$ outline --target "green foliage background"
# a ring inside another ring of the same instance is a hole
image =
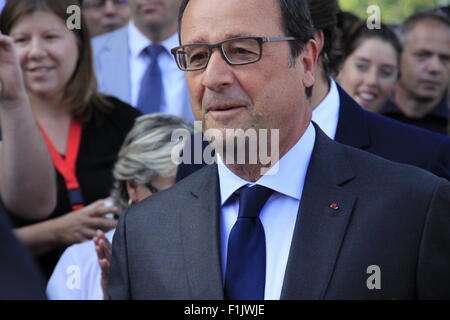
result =
[[[361,18],[364,19],[368,18],[367,9],[370,5],[378,5],[381,10],[381,17],[383,22],[391,24],[397,24],[402,22],[406,17],[419,10],[431,9],[450,4],[450,0],[338,0],[341,9],[345,11],[349,11],[354,13]]]

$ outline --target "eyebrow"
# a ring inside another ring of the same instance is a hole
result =
[[[219,41],[219,42],[234,38],[243,37],[255,37],[255,35],[252,35],[248,33],[227,33],[224,38],[223,40]],[[206,41],[204,37],[197,37],[199,38],[194,38],[194,39],[188,42],[183,44],[183,45],[201,43],[210,43]]]
[[[391,64],[384,63],[380,65],[382,66],[380,67],[385,68],[385,67],[395,69],[396,67],[395,65]]]
[[[380,67],[385,67],[396,68],[396,65],[387,63],[381,63]],[[356,57],[356,60],[361,60],[359,61],[371,63],[372,61],[369,59],[362,57]]]

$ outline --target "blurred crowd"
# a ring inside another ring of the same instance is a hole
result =
[[[177,64],[171,50],[179,45],[178,20],[179,0],[154,1],[138,0],[0,0],[0,104],[0,192],[1,196],[0,233],[0,299],[108,299],[107,283],[112,248],[111,244],[118,217],[126,208],[161,190],[167,189],[197,168],[178,166],[171,159],[173,149],[179,147],[180,142],[171,140],[174,130],[183,129],[193,134],[193,114],[184,73]],[[379,28],[371,29],[365,21],[349,12],[340,11],[335,1],[310,0],[310,8],[317,32],[316,39],[322,52],[317,65],[317,82],[312,93],[313,120],[333,139],[352,146],[341,138],[345,129],[353,139],[357,139],[360,122],[344,121],[342,107],[325,107],[329,101],[343,96],[369,119],[388,118],[386,128],[406,127],[399,135],[410,136],[411,154],[421,154],[417,162],[407,154],[392,156],[376,148],[368,151],[395,161],[419,166],[446,179],[450,178],[449,150],[450,122],[449,88],[450,80],[450,28],[449,7],[414,13],[399,25],[380,24]],[[81,29],[69,30],[66,25],[67,9],[72,4],[81,6]],[[389,131],[380,125],[375,134],[383,137],[382,144],[397,148],[396,136],[388,137]],[[434,141],[445,149],[424,150],[428,141]],[[81,281],[69,282],[79,271],[70,266],[82,268]],[[329,125],[329,118],[336,119],[335,125]]]

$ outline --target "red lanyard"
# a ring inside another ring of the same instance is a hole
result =
[[[72,206],[72,210],[77,210],[84,207],[83,203],[84,203],[79,183],[76,174],[76,165],[80,144],[82,132],[82,128],[81,124],[77,119],[73,117],[70,125],[68,141],[66,149],[66,157],[64,158],[61,156],[41,126],[39,124],[39,127],[47,144],[55,166],[59,173],[63,176],[68,192],[69,199]]]

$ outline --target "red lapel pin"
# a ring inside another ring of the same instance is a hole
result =
[[[340,209],[337,203],[333,203],[329,205],[330,208],[336,211]]]

